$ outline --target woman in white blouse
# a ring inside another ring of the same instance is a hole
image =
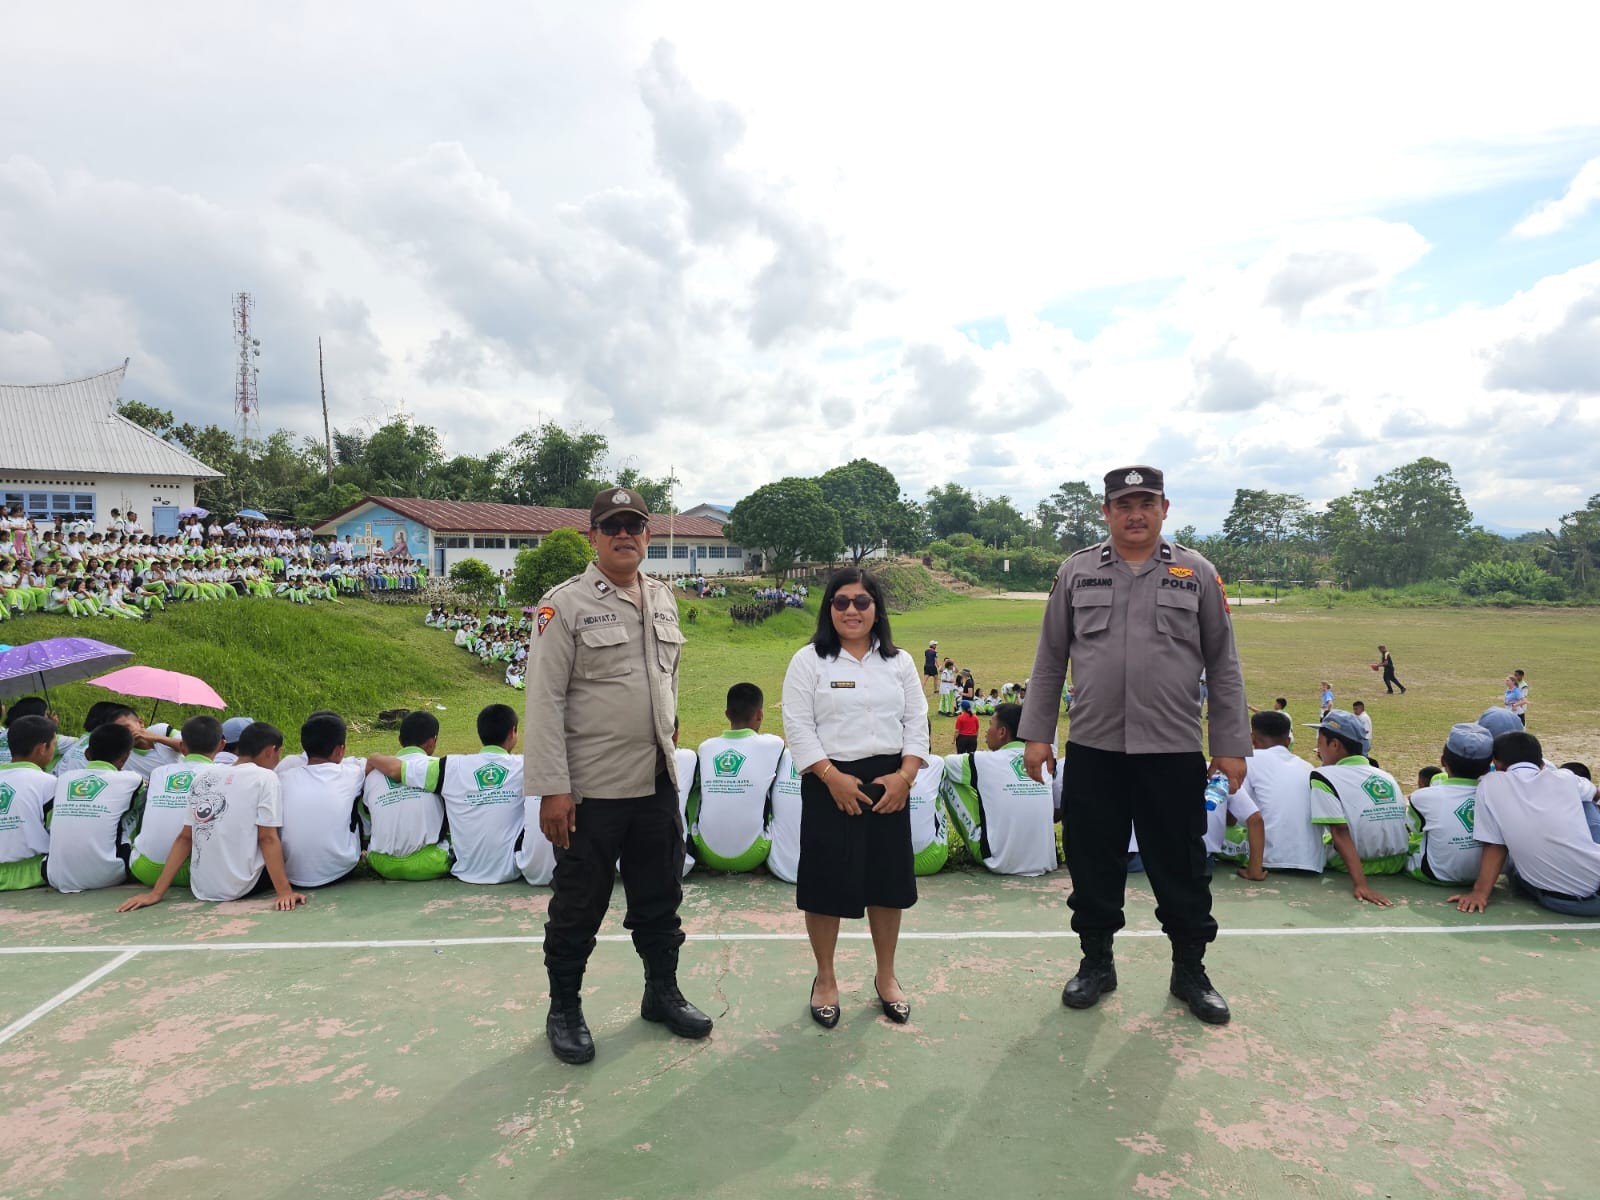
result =
[[[854,567],[835,572],[823,594],[816,635],[791,660],[783,687],[783,726],[793,760],[803,773],[797,904],[803,911],[817,969],[808,1005],[815,1022],[830,1029],[839,1022],[839,986],[834,963],[840,918],[868,918],[876,960],[875,989],[885,1017],[899,1024],[909,1020],[910,1007],[894,971],[902,911],[916,902],[916,889],[907,803],[912,782],[925,763],[929,747],[927,704],[912,658],[893,644],[882,589],[872,576]]]

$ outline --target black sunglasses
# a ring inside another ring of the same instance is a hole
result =
[[[834,595],[831,603],[834,610],[842,613],[848,610],[853,604],[857,611],[863,612],[872,607],[874,602],[871,597],[865,594],[858,594],[853,596]]]
[[[630,535],[638,535],[645,531],[648,523],[646,518],[635,515],[625,517],[611,518],[599,522],[598,529],[605,536],[615,536],[624,532]]]

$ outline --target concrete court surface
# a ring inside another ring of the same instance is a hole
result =
[[[1405,880],[1380,880],[1398,906],[1384,911],[1353,902],[1345,877],[1276,875],[1260,885],[1219,874],[1216,907],[1225,932],[1209,963],[1236,1016],[1228,1028],[1203,1027],[1166,994],[1167,957],[1142,876],[1130,886],[1130,932],[1118,941],[1120,990],[1087,1013],[1062,1009],[1058,989],[1076,966],[1064,872],[1030,881],[961,870],[926,879],[900,952],[901,976],[915,1006],[910,1026],[890,1026],[872,1003],[869,945],[843,941],[844,1019],[832,1033],[811,1025],[804,1008],[812,967],[790,888],[768,877],[693,877],[687,882],[684,990],[719,1021],[709,1041],[686,1043],[638,1020],[639,968],[614,909],[587,979],[586,1006],[600,1055],[585,1069],[555,1063],[542,1039],[543,981],[537,946],[548,892],[524,887],[356,882],[325,890],[295,914],[276,914],[262,899],[212,907],[174,896],[155,910],[116,915],[121,892],[7,894],[0,907],[0,1197],[466,1198],[479,1197],[932,1197],[955,1191],[1009,1197],[1580,1197],[1596,1195],[1592,1100],[1600,1039],[1600,922],[1570,922],[1499,892],[1488,914],[1467,917],[1442,903],[1444,892]]]

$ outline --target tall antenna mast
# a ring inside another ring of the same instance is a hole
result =
[[[258,391],[258,368],[254,360],[260,357],[260,341],[252,335],[251,314],[253,310],[253,296],[246,291],[233,295],[233,319],[238,358],[234,401],[237,437],[239,441],[260,440],[261,436]]]
[[[323,362],[322,340],[319,335],[318,344],[319,370],[319,383],[321,391],[322,410],[324,419],[325,439],[325,458],[327,479],[330,489],[332,484],[333,458]]]

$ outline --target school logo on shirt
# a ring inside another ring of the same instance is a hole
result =
[[[538,609],[536,616],[536,634],[541,636],[549,622],[555,615],[555,610],[551,607],[545,606]]]
[[[1454,810],[1454,814],[1467,833],[1472,833],[1474,829],[1475,805],[1475,795],[1468,797]]]
[[[195,779],[195,773],[191,771],[182,771],[169,774],[167,782],[167,790],[176,793],[187,793],[191,789]]]
[[[91,775],[74,780],[68,787],[67,791],[69,799],[78,800],[92,800],[102,792],[108,786],[107,781],[100,777]]]
[[[730,749],[719,754],[712,760],[715,773],[717,777],[727,777],[736,776],[746,761],[746,756],[736,750]]]
[[[480,789],[485,790],[492,790],[500,788],[506,781],[510,774],[509,770],[501,765],[490,763],[480,767],[474,772],[474,779]]]
[[[1031,778],[1027,773],[1024,756],[1018,755],[1012,759],[1010,766],[1019,781],[1032,782]]]
[[[1373,801],[1380,804],[1392,802],[1397,799],[1395,790],[1388,780],[1378,776],[1371,776],[1362,783],[1361,788]]]
[[[9,784],[0,784],[0,816],[7,815],[14,799],[15,791]]]

